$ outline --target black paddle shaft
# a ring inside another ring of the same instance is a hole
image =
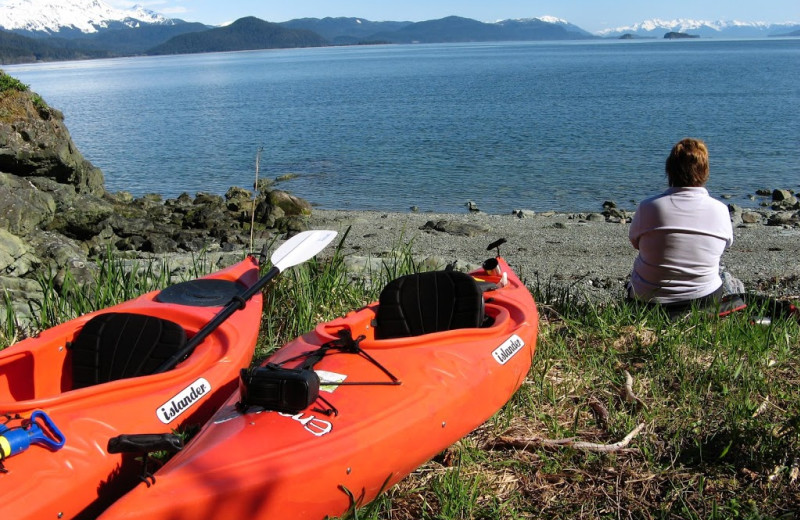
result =
[[[265,286],[270,281],[280,273],[279,267],[272,267],[265,275],[240,295],[234,296],[217,315],[197,332],[192,338],[187,341],[186,345],[163,363],[153,372],[155,374],[162,373],[172,369],[187,355],[193,351],[200,343],[214,331],[236,311],[244,308],[247,302]]]

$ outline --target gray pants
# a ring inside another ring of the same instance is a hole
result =
[[[723,266],[720,271],[720,275],[722,279],[723,294],[741,294],[745,293],[745,288],[743,282],[729,273]]]

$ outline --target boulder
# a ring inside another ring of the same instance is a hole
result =
[[[63,266],[73,262],[84,263],[88,261],[87,248],[84,244],[79,241],[51,231],[38,231],[25,237],[34,251],[38,251],[42,258],[43,263],[48,263],[56,270]]]
[[[114,206],[105,200],[94,195],[80,195],[69,204],[64,200],[57,201],[58,211],[46,229],[57,232],[78,240],[89,240],[104,231],[111,221],[122,223],[126,218],[117,211]]]
[[[281,208],[270,204],[267,198],[261,198],[257,205],[254,219],[255,223],[267,228],[273,228],[278,220],[286,216],[285,212]]]
[[[601,213],[608,219],[623,220],[627,218],[627,215],[625,211],[614,207],[604,209],[606,210]]]
[[[59,111],[34,102],[33,93],[14,90],[6,90],[0,94],[3,98],[4,111],[0,117],[0,171],[26,177],[43,177],[52,179],[60,183],[74,186],[77,192],[99,194],[104,193],[104,180],[102,172],[85,159],[75,146],[63,122],[63,116]]]
[[[514,215],[518,217],[519,218],[530,218],[535,216],[536,212],[532,210],[522,209],[514,209],[516,210],[512,210],[512,215]]]
[[[771,208],[780,211],[788,211],[794,209],[800,209],[800,203],[796,197],[791,195],[786,198],[779,201],[773,201]]]
[[[741,213],[741,219],[744,224],[755,224],[763,222],[764,218],[760,213],[752,211],[746,211]]]
[[[483,225],[477,224],[457,222],[453,222],[445,220],[440,220],[438,221],[429,221],[424,225],[419,228],[423,230],[429,230],[441,232],[454,235],[471,237],[483,235],[489,232],[489,228]]]
[[[296,173],[286,173],[275,178],[275,182],[283,182],[291,180],[296,178],[300,175]]]
[[[732,215],[736,214],[740,214],[744,211],[743,210],[740,206],[734,203],[729,203],[728,206],[729,213]]]
[[[791,191],[786,189],[776,189],[772,191],[772,200],[778,202],[785,201],[794,198],[794,197]]]
[[[274,228],[282,233],[286,233],[290,237],[300,232],[308,230],[309,226],[307,220],[301,216],[297,215],[289,215],[276,219]]]
[[[31,232],[39,227],[49,225],[56,212],[56,204],[53,196],[39,189],[27,179],[0,172],[0,224],[0,228],[4,228],[17,235],[24,235]]]
[[[221,196],[218,201],[206,199],[203,203],[196,200],[194,206],[186,215],[183,221],[183,227],[187,229],[198,229],[215,230],[222,226],[226,226],[227,214],[222,204]]]
[[[33,249],[17,236],[0,227],[0,275],[7,276],[23,276],[33,271],[36,265],[40,263],[39,259],[35,255]]]
[[[800,213],[796,213],[789,211],[780,211],[774,213],[768,217],[766,225],[771,226],[779,226],[792,224],[800,220]]]
[[[33,309],[37,306],[37,302],[41,302],[44,297],[40,286],[38,282],[32,279],[5,276],[0,273],[0,303],[4,304],[6,300],[10,303],[15,315],[17,325],[25,327],[31,324],[33,313]]]
[[[273,190],[268,193],[269,206],[281,208],[286,216],[310,215],[312,210],[311,204],[307,201],[282,190]]]
[[[174,236],[178,249],[187,252],[199,252],[207,249],[208,243],[206,234],[201,230],[179,230]]]
[[[151,234],[146,239],[142,245],[142,251],[160,254],[173,252],[177,250],[178,242],[170,237],[162,234]]]
[[[225,198],[227,210],[234,212],[250,212],[253,206],[253,194],[251,191],[238,187],[231,187],[226,193]]]

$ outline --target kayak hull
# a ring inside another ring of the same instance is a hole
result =
[[[237,405],[239,393],[234,393],[199,434],[158,472],[154,486],[138,486],[106,511],[102,519],[283,518],[318,520],[343,514],[353,505],[364,505],[428,460],[479,426],[497,412],[521,385],[528,374],[536,342],[538,315],[531,294],[501,259],[501,267],[509,277],[507,286],[486,294],[485,310],[494,322],[486,327],[451,330],[407,338],[375,339],[374,324],[376,303],[325,324],[285,345],[264,363],[282,363],[335,339],[339,330],[350,329],[352,336],[365,335],[359,346],[400,381],[393,385],[389,376],[364,356],[350,353],[331,353],[314,366],[323,379],[373,384],[328,386],[319,393],[324,399],[295,414],[252,409],[243,414]]]
[[[88,322],[101,314],[116,313],[151,316],[178,324],[190,338],[222,310],[224,304],[196,305],[160,302],[158,290],[132,300],[64,323],[0,351],[0,413],[25,419],[35,410],[45,411],[67,439],[62,449],[54,450],[34,444],[25,451],[2,461],[7,473],[0,473],[0,488],[4,497],[0,504],[0,518],[93,518],[109,504],[138,483],[143,470],[140,454],[109,454],[107,447],[109,439],[122,434],[169,433],[206,422],[235,388],[239,370],[250,363],[256,343],[262,308],[262,298],[259,293],[206,338],[190,356],[166,372],[115,380],[73,390],[71,345]],[[209,276],[205,280],[219,280],[242,292],[258,280],[258,264],[254,258],[248,259]],[[8,425],[18,424],[19,418]]]

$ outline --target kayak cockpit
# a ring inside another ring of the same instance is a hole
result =
[[[4,352],[0,359],[0,402],[6,406],[56,398],[72,392],[81,390],[118,381],[152,374],[154,368],[179,349],[186,343],[187,334],[184,328],[171,321],[144,314],[111,312],[95,315],[79,328],[74,328],[61,334],[42,334],[35,349]]]
[[[363,336],[362,345],[366,348],[410,347],[437,342],[457,341],[465,335],[475,336],[494,335],[500,330],[511,329],[519,325],[516,321],[525,319],[525,312],[503,296],[514,287],[499,287],[501,276],[489,276],[479,279],[469,274],[453,271],[435,271],[404,276],[390,282],[382,291],[378,301],[339,319],[319,325],[315,332],[323,341],[327,338],[337,338],[341,329],[348,329],[354,338]]]
[[[353,337],[364,336],[360,346],[367,348],[411,348],[415,346],[429,345],[433,341],[442,344],[452,341],[460,341],[466,335],[475,339],[497,335],[499,330],[511,330],[518,327],[520,323],[512,319],[512,315],[506,306],[488,302],[484,305],[486,320],[482,326],[459,328],[407,337],[389,338],[376,337],[377,326],[376,322],[377,304],[371,304],[357,311],[349,313],[344,317],[328,322],[319,324],[314,332],[320,338],[316,341],[324,341],[337,338],[341,330],[346,329],[350,331]]]

